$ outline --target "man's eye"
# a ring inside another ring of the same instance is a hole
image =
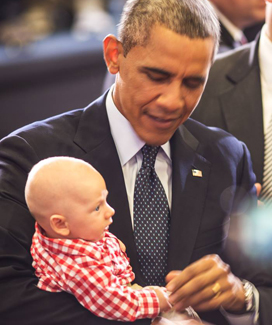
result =
[[[158,82],[162,82],[167,80],[167,76],[159,74],[147,73],[148,78],[153,81]]]
[[[101,206],[97,206],[95,209],[95,211],[99,211],[100,207]]]
[[[184,82],[183,82],[186,87],[191,89],[195,89],[201,87],[203,85],[203,81],[198,79],[188,79],[186,80],[185,78]]]

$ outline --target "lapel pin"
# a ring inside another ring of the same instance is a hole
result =
[[[193,169],[192,170],[192,175],[195,177],[200,177],[201,179],[202,175],[202,171],[201,170]]]

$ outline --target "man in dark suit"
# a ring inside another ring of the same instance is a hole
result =
[[[133,197],[135,178],[141,166],[142,156],[141,148],[146,144],[160,147],[155,166],[155,170],[163,186],[170,208],[171,221],[166,280],[171,302],[178,311],[191,306],[204,318],[215,324],[225,325],[236,314],[257,320],[260,310],[260,325],[270,325],[272,320],[271,301],[271,276],[261,270],[248,272],[247,265],[232,265],[236,270],[234,275],[228,266],[224,250],[230,216],[247,200],[256,202],[255,180],[247,148],[235,138],[221,130],[213,130],[188,118],[198,101],[203,91],[219,38],[219,25],[208,2],[191,0],[168,0],[164,1],[144,0],[132,0],[127,2],[121,21],[118,39],[111,35],[104,40],[104,56],[109,71],[116,75],[116,82],[113,88],[85,109],[74,111],[26,126],[3,139],[0,144],[0,264],[1,324],[108,324],[113,322],[96,317],[79,305],[73,296],[66,293],[48,293],[36,288],[37,280],[33,272],[29,250],[34,229],[34,221],[26,207],[23,193],[28,173],[35,163],[49,156],[74,156],[90,163],[104,176],[109,192],[108,203],[114,207],[116,214],[110,230],[124,242],[139,284],[146,285],[138,258],[133,225]],[[151,320],[143,320],[136,323],[148,324]],[[260,309],[257,304],[260,295]],[[248,320],[247,324],[254,324]]]
[[[254,41],[244,46],[239,49],[226,54],[219,55],[216,61],[211,69],[209,78],[202,98],[197,108],[192,115],[193,118],[207,125],[219,127],[229,132],[247,145],[251,154],[253,165],[253,169],[257,178],[257,182],[262,184],[263,180],[264,156],[264,134],[269,122],[271,116],[269,106],[271,102],[271,81],[272,33],[272,24],[271,1],[269,0],[267,4],[266,24],[263,28],[260,36]]]
[[[265,0],[234,0],[230,1],[222,0],[209,0],[214,6],[218,16],[220,22],[221,28],[221,36],[220,41],[219,52],[224,52],[238,47],[245,43],[246,41],[245,35],[243,34],[243,30],[248,27],[250,27],[264,20],[265,12]]]

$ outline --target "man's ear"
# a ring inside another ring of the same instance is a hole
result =
[[[64,216],[55,214],[50,217],[50,225],[53,231],[59,235],[66,237],[70,234],[70,231],[68,223],[65,217]]]
[[[114,35],[109,35],[104,39],[103,43],[104,59],[106,63],[108,70],[111,74],[115,74],[118,73],[119,69],[119,63],[118,61],[119,55],[123,53],[123,48],[121,43],[117,39]]]

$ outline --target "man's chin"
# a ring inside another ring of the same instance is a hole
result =
[[[167,136],[163,136],[156,134],[154,134],[151,136],[143,138],[142,139],[145,143],[151,146],[161,146],[168,142],[171,138],[173,134],[172,133]]]

